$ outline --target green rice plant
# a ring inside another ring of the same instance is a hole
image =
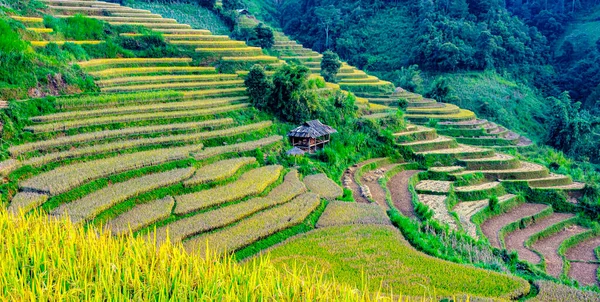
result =
[[[230,112],[250,107],[248,104],[235,104],[237,105],[232,105],[206,109],[190,110],[134,114],[115,116],[106,116],[87,119],[63,121],[59,122],[35,125],[25,127],[25,131],[30,131],[35,133],[42,132],[64,131],[65,130],[90,126],[103,125],[117,123],[123,123],[143,121],[159,119],[172,119],[190,117],[206,116]]]
[[[206,57],[241,56],[257,56],[262,55],[262,49],[254,47],[247,47],[241,48],[196,48],[195,51],[201,54]]]
[[[309,190],[314,193],[317,194],[323,198],[330,200],[334,200],[342,196],[343,192],[342,188],[330,179],[325,174],[321,173],[321,174],[310,175],[305,177],[303,181]]]
[[[272,165],[254,169],[242,175],[239,179],[232,183],[226,185],[213,188],[194,193],[187,194],[174,197],[176,201],[175,214],[181,215],[202,209],[222,204],[228,202],[237,200],[252,195],[259,194],[278,179],[283,167],[278,165]]]
[[[43,204],[48,200],[48,196],[44,194],[40,194],[32,192],[19,192],[13,197],[7,211],[17,215],[21,211],[25,213]]]
[[[238,87],[243,86],[244,80],[228,80],[226,81],[202,82],[180,82],[160,84],[154,83],[156,84],[133,85],[129,86],[117,86],[100,88],[102,92],[129,92],[133,91],[156,90],[161,90],[166,89],[170,90],[187,89],[212,89],[227,88]]]
[[[75,188],[85,183],[96,179],[131,170],[133,170],[188,158],[190,153],[199,151],[204,146],[200,145],[195,145],[139,152],[74,164],[59,167],[53,170],[36,175],[31,178],[21,182],[19,186],[22,191],[36,192],[52,196],[66,192]]]
[[[101,87],[120,85],[128,85],[152,83],[158,82],[161,83],[177,82],[196,81],[207,81],[230,80],[234,80],[238,78],[238,76],[234,74],[210,74],[206,75],[202,74],[201,75],[187,74],[182,75],[169,74],[165,75],[138,76],[126,77],[122,77],[96,81],[96,84]]]
[[[134,26],[141,26],[146,27],[152,29],[162,28],[165,29],[191,29],[191,26],[187,24],[168,23],[164,23],[142,22],[125,22],[113,21],[109,21],[108,23],[115,26],[121,26],[125,25]]]
[[[184,169],[177,169],[165,172],[147,175],[138,178],[134,178],[120,183],[113,184],[103,189],[94,192],[80,199],[62,205],[52,211],[50,215],[57,216],[67,216],[75,223],[79,223],[91,220],[100,213],[119,203],[137,195],[153,190],[178,183],[192,176],[194,172],[194,168],[186,168]]]
[[[592,291],[587,291],[551,281],[542,280],[538,280],[534,282],[540,293],[528,301],[537,302],[560,301],[583,302],[592,301],[596,301],[600,300],[600,293]]]
[[[317,223],[316,228],[355,224],[376,225],[391,225],[390,220],[383,209],[379,205],[375,204],[361,203],[338,201],[330,201]]]
[[[238,88],[214,89],[201,90],[189,91],[184,92],[184,98],[187,99],[203,98],[220,97],[228,97],[246,95],[246,87],[240,87]]]
[[[248,97],[237,97],[235,98],[230,98],[210,99],[179,102],[175,102],[154,104],[122,107],[88,110],[82,110],[56,113],[47,115],[32,117],[31,120],[38,123],[59,121],[94,117],[114,115],[155,112],[159,112],[185,110],[191,110],[204,109],[213,107],[217,107],[225,105],[232,105],[239,102],[246,101]]]
[[[123,12],[134,13],[132,12],[141,13],[150,13],[150,11],[144,10],[132,9],[128,7],[89,7],[67,6],[58,6],[48,5],[47,8],[53,11],[61,11],[64,13],[78,13],[90,15],[96,13],[110,13]]]
[[[309,193],[305,193],[295,198],[291,201],[275,208],[261,212],[241,221],[237,224],[223,230],[194,238],[184,243],[185,248],[189,251],[193,251],[199,253],[203,253],[209,245],[217,254],[223,254],[228,252],[232,252],[277,232],[301,223],[306,217],[320,205],[320,200],[317,194]]]
[[[86,96],[79,95],[57,98],[55,102],[60,110],[70,110],[82,108],[96,108],[132,104],[139,104],[155,102],[163,102],[179,100],[183,99],[183,93],[172,91],[156,91],[152,92],[140,92],[121,94],[105,94]]]
[[[352,92],[359,93],[363,92],[366,93],[378,93],[385,94],[392,93],[395,88],[393,84],[389,82],[381,81],[377,83],[352,83],[340,82],[340,87],[345,90]]]
[[[101,79],[117,77],[130,76],[154,75],[167,74],[167,75],[174,74],[216,74],[216,71],[214,67],[181,66],[165,66],[163,67],[136,67],[114,68],[105,69],[100,71],[92,72],[88,73],[94,77]]]
[[[276,135],[254,141],[251,141],[230,145],[215,147],[210,147],[200,152],[193,155],[196,160],[203,160],[215,156],[223,154],[231,153],[248,151],[258,149],[282,141],[283,137]]]
[[[222,61],[243,62],[247,62],[256,64],[257,63],[275,63],[280,61],[277,57],[269,56],[253,56],[251,57],[224,57],[221,59]]]
[[[23,161],[23,165],[40,166],[53,162],[67,159],[105,153],[151,145],[158,145],[163,146],[175,143],[194,143],[206,139],[231,136],[264,129],[272,125],[271,120],[257,123],[230,128],[204,132],[165,136],[127,140],[117,141],[105,144],[94,145],[75,149],[46,154],[46,155],[31,158]]]
[[[170,196],[166,196],[165,198],[155,200],[147,203],[136,205],[135,207],[111,220],[105,225],[105,229],[109,230],[113,235],[125,235],[136,231],[155,222],[162,220],[170,216],[172,210],[175,203],[174,199]]]
[[[15,157],[25,153],[40,150],[45,150],[51,148],[95,141],[111,138],[165,132],[192,130],[201,129],[207,127],[212,127],[230,125],[235,121],[231,118],[224,118],[220,119],[216,119],[196,122],[180,123],[161,125],[154,125],[128,128],[113,130],[107,130],[89,133],[85,133],[69,136],[63,136],[52,139],[38,141],[21,145],[10,146],[8,150],[11,156]],[[16,163],[15,159],[8,159]]]
[[[256,163],[256,158],[252,157],[241,157],[237,158],[222,160],[206,166],[199,168],[191,179],[185,181],[183,186],[194,186],[210,182],[222,180],[233,176],[238,170],[247,165]]]
[[[89,16],[91,18],[111,23],[116,22],[124,22],[129,23],[133,22],[138,23],[177,23],[177,20],[173,19],[164,18],[132,17],[108,16]],[[63,18],[70,17],[72,16],[60,15],[53,16],[57,18]]]
[[[78,62],[77,64],[82,68],[86,70],[99,67],[104,68],[112,67],[143,66],[151,66],[160,64],[167,65],[186,65],[192,62],[192,58],[118,58],[116,59],[94,59],[87,61]]]
[[[349,225],[343,226],[323,228],[294,238],[270,250],[270,257],[279,269],[284,271],[298,266],[324,272],[323,278],[328,281],[334,278],[356,286],[368,279],[371,290],[382,290],[386,292],[405,293],[415,296],[425,296],[432,300],[439,301],[446,297],[455,297],[459,295],[469,295],[473,297],[497,299],[515,299],[529,292],[530,287],[528,282],[520,278],[467,265],[454,263],[429,256],[417,250],[408,243],[402,234],[392,227],[383,225]],[[401,282],[397,280],[418,280],[418,282]],[[393,269],[390,268],[390,263],[394,263]]]
[[[250,216],[258,212],[268,208],[286,203],[302,193],[306,192],[306,188],[299,178],[297,170],[293,170],[285,175],[283,183],[271,190],[267,196],[253,198],[249,200],[192,216],[179,220],[162,227],[158,228],[147,237],[155,241],[160,244],[164,243],[168,237],[171,242],[179,242],[191,236],[226,226]]]

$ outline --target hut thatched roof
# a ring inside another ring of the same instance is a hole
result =
[[[305,154],[305,151],[297,147],[295,147],[286,152],[286,154],[289,156],[301,156]]]
[[[315,138],[321,137],[328,134],[337,133],[337,130],[329,126],[322,123],[318,120],[306,121],[303,125],[302,125],[288,132],[288,137]]]

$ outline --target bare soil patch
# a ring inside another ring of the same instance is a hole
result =
[[[501,215],[493,217],[485,221],[481,226],[482,231],[488,239],[491,245],[498,248],[501,248],[500,241],[498,236],[501,229],[508,224],[539,212],[547,207],[547,205],[529,203],[525,203]]]
[[[573,217],[572,214],[555,213],[550,216],[537,221],[523,229],[520,229],[514,232],[508,234],[505,238],[506,250],[516,250],[518,253],[520,258],[534,264],[540,263],[541,259],[538,255],[526,247],[524,243],[529,237],[559,222]]]
[[[412,197],[408,189],[409,180],[412,176],[421,171],[415,170],[407,170],[396,174],[388,181],[387,186],[390,191],[392,200],[396,208],[404,215],[408,217],[416,217],[414,210],[414,206],[412,202]]]
[[[575,262],[570,262],[570,269],[568,274],[570,278],[577,280],[580,284],[585,285],[598,285],[597,270],[599,265],[595,263]]]
[[[563,265],[562,259],[558,253],[558,249],[561,243],[566,239],[570,237],[586,231],[586,228],[575,225],[566,228],[561,231],[546,238],[540,240],[533,244],[532,248],[542,254],[545,260],[547,273],[557,278],[562,273]]]
[[[351,190],[355,201],[361,203],[369,203],[369,200],[362,195],[360,187],[355,180],[355,174],[359,168],[372,162],[380,159],[376,158],[365,161],[353,166],[346,169],[342,178],[342,182],[345,188],[347,188]]]
[[[566,251],[566,255],[567,259],[571,260],[590,261],[596,261],[600,260],[595,257],[594,249],[600,246],[600,236],[597,236],[584,241]]]
[[[385,172],[394,167],[396,164],[387,165],[377,169],[368,172],[364,174],[361,180],[363,184],[368,187],[372,198],[375,202],[385,210],[390,209],[385,199],[386,195],[384,190],[379,183],[379,179],[383,177]]]

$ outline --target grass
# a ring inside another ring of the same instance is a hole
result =
[[[213,249],[219,254],[232,252],[277,232],[301,223],[312,212],[320,205],[320,199],[316,194],[310,193],[305,193],[282,205],[266,211],[261,212],[241,221],[237,224],[225,229],[212,233],[194,238],[184,243],[187,250],[202,254],[209,247]]]
[[[317,194],[323,198],[330,200],[335,200],[343,195],[343,190],[334,182],[325,175],[326,174],[320,174],[312,175],[304,177],[304,182],[308,189],[312,192]]]
[[[134,178],[127,181],[111,185],[103,189],[94,192],[82,198],[63,205],[53,210],[51,214],[55,216],[68,216],[75,223],[91,220],[100,213],[119,203],[139,194],[178,183],[192,176],[194,168],[186,168],[184,169],[178,169],[160,173],[146,175],[138,178]]]
[[[170,3],[168,4],[153,2],[152,3],[139,1],[135,1],[128,4],[132,7],[142,9],[146,9],[163,16],[163,17],[176,19],[181,23],[189,24],[194,28],[198,28],[210,30],[213,34],[226,35],[230,34],[229,28],[221,18],[214,12],[206,8],[197,5],[185,3]]]
[[[114,238],[107,232],[87,232],[65,220],[54,220],[44,215],[34,214],[26,218],[9,215],[0,209],[0,237],[4,241],[0,248],[0,277],[2,281],[0,288],[2,298],[8,300],[67,300],[78,301],[94,299],[101,300],[225,300],[238,300],[242,297],[249,300],[296,300],[299,292],[307,300],[359,300],[370,301],[369,296],[356,291],[350,286],[322,280],[319,275],[312,272],[302,275],[297,271],[283,273],[275,270],[267,258],[259,258],[242,266],[229,257],[219,258],[209,255],[205,258],[189,255],[178,245],[165,244],[159,248],[142,240],[127,236]],[[223,281],[228,282],[229,286],[224,286]]]
[[[318,272],[322,272],[326,280],[334,277],[342,282],[355,286],[368,283],[371,289],[396,294],[425,297],[431,299],[460,295],[467,295],[479,297],[501,297],[506,299],[518,297],[529,292],[529,284],[524,280],[510,276],[440,260],[420,253],[407,244],[399,232],[392,227],[380,226],[354,226],[331,227],[317,230],[295,238],[275,248],[269,254],[275,265],[283,271],[290,270],[296,267],[306,267]],[[392,269],[390,263],[395,263]]]
[[[259,168],[250,171],[242,175],[239,179],[232,183],[223,186],[175,197],[177,203],[174,212],[177,214],[183,214],[233,201],[252,195],[259,194],[278,179],[283,167],[278,165],[272,165]]]

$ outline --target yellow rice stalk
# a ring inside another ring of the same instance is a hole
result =
[[[96,84],[100,86],[109,86],[122,84],[126,84],[130,85],[135,84],[141,84],[158,82],[163,83],[173,82],[196,81],[207,81],[230,80],[234,80],[238,78],[236,74],[218,74],[196,75],[191,75],[187,74],[181,75],[170,74],[168,75],[138,76],[128,77],[122,77],[96,81]]]
[[[86,118],[102,116],[127,114],[152,112],[186,110],[192,110],[229,105],[247,100],[247,97],[236,97],[234,98],[205,99],[191,101],[163,103],[144,105],[109,108],[86,110],[81,110],[64,112],[34,117],[30,119],[35,122],[46,122],[66,120]]]
[[[277,57],[269,56],[254,56],[250,57],[223,57],[222,60],[227,61],[238,61],[261,62],[279,62],[279,60]]]
[[[118,141],[105,144],[96,145],[58,152],[48,154],[23,161],[23,165],[40,166],[53,162],[67,159],[118,151],[121,150],[130,149],[139,147],[157,145],[161,146],[176,143],[193,143],[201,140],[219,137],[226,137],[269,128],[273,123],[269,121],[261,122],[237,127],[218,130],[187,134],[174,135],[149,138],[144,138],[129,140]]]
[[[183,186],[192,186],[211,182],[216,181],[223,180],[232,176],[240,169],[245,166],[256,162],[256,158],[252,157],[241,157],[237,158],[229,159],[219,161],[209,165],[199,168],[191,179],[185,181]]]
[[[270,185],[278,179],[283,167],[278,165],[272,165],[259,168],[247,172],[234,182],[226,185],[213,188],[194,193],[187,194],[174,197],[176,201],[176,206],[174,212],[177,214],[185,214],[202,209],[241,199],[248,196],[258,194],[262,192]]]
[[[9,17],[11,18],[18,21],[26,23],[43,23],[43,18],[33,17],[26,17],[14,15]]]
[[[306,193],[297,197],[293,200],[280,206],[264,211],[252,216],[229,228],[202,236],[194,238],[184,243],[186,250],[201,253],[209,247],[214,250],[219,254],[228,252],[232,252],[277,232],[301,223],[307,216],[319,206],[320,202],[319,196],[313,193]]]
[[[362,293],[353,287],[324,280],[322,276],[310,270],[301,271],[294,269],[287,271],[276,270],[267,258],[260,257],[242,266],[230,258],[216,258],[212,252],[203,258],[190,255],[178,245],[165,244],[159,247],[131,236],[113,238],[108,232],[86,231],[82,228],[73,226],[69,221],[51,219],[42,214],[34,214],[27,217],[10,215],[0,209],[0,237],[2,241],[0,248],[0,286],[1,298],[10,301],[26,300],[31,301],[82,301],[86,300],[117,301],[133,300],[146,301],[152,300],[197,301],[205,300],[218,301],[230,301],[243,300],[256,301],[272,299],[279,301],[297,300],[300,294],[308,301],[372,301],[369,292]]]
[[[165,66],[163,67],[136,67],[116,68],[112,68],[106,69],[99,71],[89,72],[89,74],[95,77],[100,78],[107,78],[115,76],[125,76],[140,75],[157,73],[173,73],[177,74],[190,73],[216,73],[215,67],[207,67],[185,66]]]
[[[212,115],[230,112],[243,109],[250,106],[247,104],[238,104],[232,105],[205,109],[161,112],[122,115],[116,116],[106,116],[87,119],[73,120],[36,125],[26,127],[26,130],[36,133],[41,132],[51,132],[97,125],[103,125],[117,123],[124,123],[151,120],[160,119],[171,119],[191,117]]]
[[[215,156],[223,154],[248,151],[257,149],[266,146],[274,144],[281,141],[283,137],[277,135],[254,141],[245,142],[231,145],[207,148],[203,151],[195,154],[194,157],[197,160],[203,160]]]
[[[75,223],[79,223],[90,220],[102,212],[119,203],[143,193],[178,183],[192,176],[195,168],[185,168],[147,175],[111,185],[77,200],[62,205],[52,211],[50,215],[61,217],[67,216]]]
[[[171,214],[175,201],[171,196],[166,196],[165,198],[159,199],[146,203],[137,205],[130,210],[109,221],[106,225],[105,228],[115,235],[125,235],[131,232],[134,232],[155,222],[168,218]]]
[[[205,127],[210,127],[230,125],[234,122],[232,118],[217,119],[195,122],[145,126],[136,127],[113,130],[107,130],[95,132],[85,133],[70,136],[66,136],[19,145],[9,147],[9,151],[11,156],[15,157],[24,153],[56,147],[63,146],[67,146],[75,144],[103,140],[103,139],[153,133],[201,129]],[[8,161],[17,162],[13,159],[8,160],[0,163],[0,167],[4,163]]]
[[[173,19],[163,18],[149,18],[141,16],[139,17],[124,17],[104,16],[90,16],[88,17],[103,21],[110,22],[112,21],[117,22],[129,22],[152,23],[177,23],[177,20]],[[68,18],[73,16],[63,15],[55,15],[56,18]]]
[[[242,86],[244,82],[243,80],[229,80],[225,81],[205,82],[178,82],[174,83],[154,84],[133,85],[129,86],[117,86],[100,88],[102,92],[129,92],[134,91],[157,90],[170,90],[177,89],[208,88],[228,88],[234,86]]]
[[[178,45],[190,45],[199,46],[205,48],[231,48],[248,47],[245,42],[232,40],[226,41],[184,41],[178,40],[176,41],[170,41],[170,43]]]
[[[63,193],[73,189],[89,181],[119,173],[144,167],[158,165],[168,162],[180,160],[187,158],[191,152],[196,152],[202,149],[202,144],[196,145],[138,152],[114,157],[73,164],[59,167],[53,170],[36,175],[31,178],[21,182],[19,185],[23,191],[28,191],[37,192],[51,196]]]
[[[323,198],[330,200],[334,200],[342,196],[343,194],[342,188],[330,179],[324,174],[320,174],[312,175],[304,177],[304,183],[310,191],[319,195]]]
[[[179,29],[191,29],[191,26],[186,24],[168,23],[158,23],[136,22],[123,22],[109,21],[108,23],[115,26],[124,25],[138,26],[142,26],[153,29],[154,28]]]
[[[48,196],[44,194],[40,194],[32,192],[19,192],[13,197],[9,206],[8,211],[14,214],[18,214],[19,211],[28,212],[34,208],[39,206],[46,202],[48,198]]]
[[[37,28],[30,27],[26,28],[28,31],[32,31],[38,33],[49,33],[53,32],[53,29],[51,28]]]
[[[193,59],[189,58],[119,58],[115,59],[94,59],[92,60],[79,62],[77,63],[80,67],[85,68],[101,66],[105,66],[132,65],[165,64],[171,63],[172,64],[191,63]]]
[[[98,13],[107,12],[111,13],[116,12],[139,13],[151,13],[149,10],[133,9],[126,7],[89,7],[67,6],[58,6],[48,5],[47,7],[52,10],[57,11],[65,11],[75,13],[87,14],[88,13]]]
[[[149,234],[147,238],[152,239],[156,239],[157,244],[162,244],[168,239],[173,242],[179,242],[195,234],[198,234],[229,225],[237,221],[241,220],[267,208],[286,203],[302,193],[306,192],[306,187],[299,179],[297,170],[292,170],[286,175],[283,183],[272,190],[267,196],[254,198],[247,201],[224,207],[185,218],[156,229],[156,231]]]
[[[59,45],[63,45],[66,43],[71,43],[79,45],[85,45],[83,44],[92,45],[96,45],[102,43],[104,43],[104,41],[94,40],[83,40],[79,41],[30,41],[31,45],[35,47],[44,47],[51,43],[53,43]]]

